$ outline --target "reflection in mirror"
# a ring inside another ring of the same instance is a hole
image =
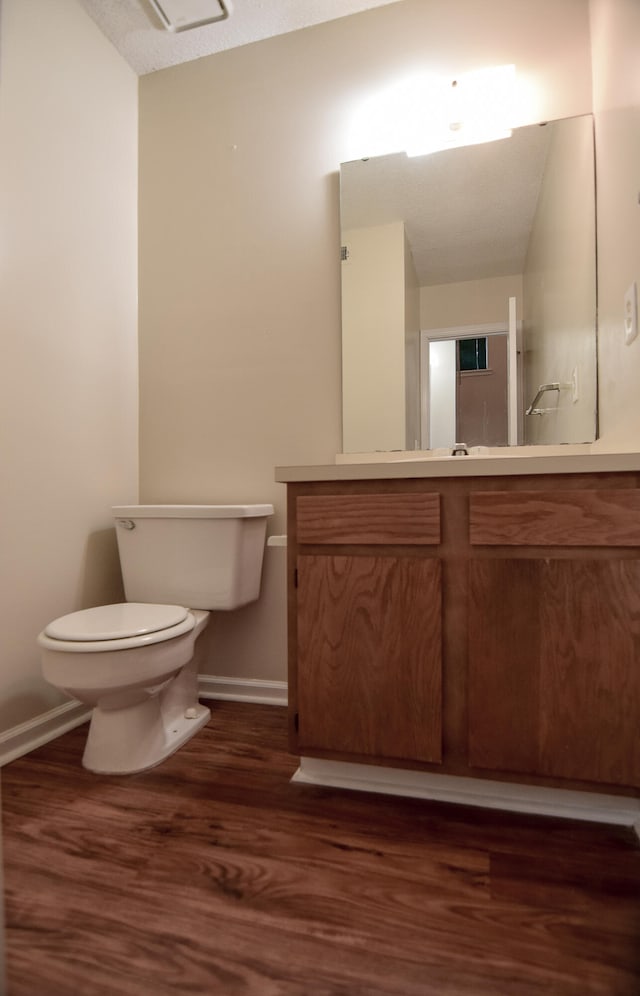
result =
[[[451,439],[472,446],[508,446],[508,334],[504,332],[457,338],[431,338],[428,347],[428,425],[426,434],[430,448],[452,447]]]
[[[510,139],[409,158],[404,153],[345,163],[341,167],[343,394],[343,452],[450,447],[460,438],[470,445],[502,445],[493,439],[514,443],[576,443],[596,439],[596,270],[593,123],[590,115],[516,129]],[[498,377],[458,370],[447,393],[441,384],[436,402],[429,384],[429,358],[433,341],[487,338],[490,353],[495,333],[504,332],[506,375],[495,400],[488,392]],[[545,395],[543,414],[524,415],[541,385],[557,382],[561,389]],[[470,393],[478,395],[472,408],[479,414],[479,424],[456,404]],[[507,391],[507,426],[497,429],[498,409],[503,410]],[[440,417],[441,411],[455,411],[455,422]]]

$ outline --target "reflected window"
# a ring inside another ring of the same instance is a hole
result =
[[[468,338],[458,340],[458,370],[462,372],[471,371],[482,371],[487,370],[487,337],[481,337],[479,338]]]

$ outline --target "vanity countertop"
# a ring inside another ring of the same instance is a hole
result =
[[[504,455],[488,454],[473,454],[466,456],[417,457],[404,454],[386,454],[369,462],[355,461],[313,466],[279,466],[275,468],[275,481],[282,483],[313,481],[332,481],[398,479],[445,477],[473,477],[579,473],[596,473],[640,470],[640,452],[612,453],[574,452],[563,454],[535,454],[510,451]]]

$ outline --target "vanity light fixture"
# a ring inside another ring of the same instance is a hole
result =
[[[509,137],[514,123],[523,116],[522,100],[523,80],[516,80],[515,65],[511,64],[467,72],[448,77],[424,71],[398,80],[370,96],[354,109],[350,127],[348,160],[404,152],[409,156],[417,156],[454,147],[483,143]]]
[[[184,31],[214,23],[228,18],[231,10],[229,0],[148,0],[160,19],[165,29],[174,32]]]
[[[512,104],[515,78],[515,65],[505,65],[465,73],[449,80],[440,79],[435,93],[431,94],[419,124],[415,124],[405,150],[408,156],[417,156],[448,148],[484,143],[510,137],[513,118]]]

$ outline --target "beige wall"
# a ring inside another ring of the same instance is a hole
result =
[[[491,324],[503,322],[507,328],[509,317],[509,298],[515,296],[518,320],[522,315],[523,283],[521,275],[509,276],[422,287],[420,293],[421,325],[423,330],[440,329],[481,324]]]
[[[60,614],[119,596],[120,586],[109,504],[137,498],[136,211],[137,80],[75,0],[3,0],[0,39],[0,194],[2,341],[0,372],[1,478],[0,733],[60,704],[64,699],[41,679],[36,637],[42,626]]]
[[[342,451],[347,452],[404,449],[406,433],[405,376],[405,238],[404,223],[400,221],[378,226],[347,230],[341,236],[350,256],[342,264],[342,360],[343,420]]]
[[[561,128],[552,128],[544,174],[530,236],[524,275],[525,398],[532,401],[540,385],[554,382],[577,385],[577,391],[564,388],[558,393],[546,393],[538,406],[555,409],[550,415],[525,417],[525,443],[548,444],[593,442],[596,432],[596,361],[594,335],[596,316],[596,279],[595,216],[584,207],[595,203],[595,183],[593,153],[593,128],[590,116],[563,120]]]
[[[141,490],[144,501],[274,500],[278,510],[273,531],[284,531],[285,487],[273,483],[273,465],[332,461],[340,448],[340,289],[338,163],[353,157],[352,118],[357,107],[374,92],[416,69],[450,72],[514,62],[530,99],[518,124],[591,111],[591,74],[586,0],[427,0],[405,1],[152,74],[140,81]],[[274,608],[269,616],[259,605],[218,621],[218,655],[205,666],[215,674],[283,679],[284,600],[276,611],[268,550],[265,597]]]
[[[596,133],[598,260],[599,287],[598,292],[599,330],[598,334],[600,449],[638,449],[640,438],[640,338],[629,346],[625,345],[623,323],[625,291],[634,280],[640,285],[640,147],[640,3],[636,0],[590,0],[591,28],[593,41],[594,103]]]

